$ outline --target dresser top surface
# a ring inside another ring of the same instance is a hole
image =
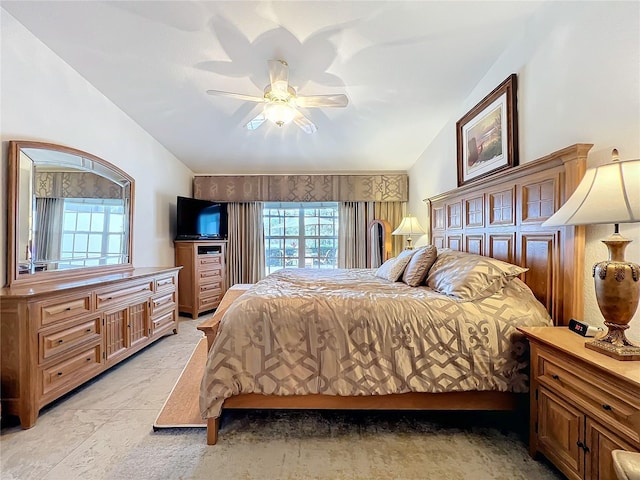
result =
[[[145,267],[141,268],[135,268],[128,271],[96,276],[84,277],[80,277],[76,280],[69,280],[8,287],[3,287],[0,291],[0,297],[18,297],[22,298],[35,297],[60,292],[60,293],[86,287],[99,286],[156,275],[164,273],[170,273],[178,271],[181,267]]]
[[[640,361],[620,361],[586,348],[585,344],[593,339],[584,337],[571,331],[566,327],[519,327],[518,330],[525,334],[530,341],[540,343],[569,355],[603,371],[612,376],[631,383],[640,388]]]

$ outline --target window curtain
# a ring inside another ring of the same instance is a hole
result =
[[[240,283],[255,283],[265,276],[265,255],[263,213],[263,202],[236,203],[238,202],[228,203],[228,220],[229,224],[227,252],[227,287]]]
[[[339,268],[367,268],[367,260],[368,246],[372,240],[372,235],[367,228],[370,221],[375,219],[386,220],[390,224],[392,229],[397,228],[405,215],[406,209],[406,202],[340,202],[339,207],[339,213],[338,264]],[[402,236],[392,236],[392,256],[397,256],[404,248],[406,238]]]
[[[406,214],[406,202],[395,201],[391,202],[373,202],[374,219],[386,220],[391,225],[392,231],[398,227]],[[406,242],[406,237],[396,235],[392,235],[392,256],[396,256],[404,249]]]
[[[373,211],[374,202],[340,202],[339,207],[338,257],[338,268],[367,268],[368,235],[367,227],[370,220],[373,219]]]
[[[34,237],[32,248],[32,260],[35,262],[53,264],[60,260],[61,252],[62,233],[64,209],[64,198],[49,198],[37,197],[35,205],[35,214]]]

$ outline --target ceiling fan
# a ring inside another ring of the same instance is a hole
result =
[[[218,95],[265,104],[262,112],[248,122],[245,126],[248,130],[254,130],[258,128],[268,119],[280,127],[292,121],[308,134],[314,133],[317,129],[316,125],[312,122],[299,111],[298,107],[306,108],[329,107],[346,107],[348,103],[348,97],[342,94],[304,96],[297,95],[295,89],[288,84],[288,64],[283,60],[268,60],[270,84],[265,87],[263,97],[213,90],[206,90],[209,95]]]

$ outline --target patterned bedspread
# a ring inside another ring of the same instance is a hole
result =
[[[327,394],[332,395],[377,395],[412,392],[439,392],[481,390],[527,392],[527,350],[523,337],[514,329],[518,326],[551,326],[549,315],[524,283],[516,279],[495,295],[478,301],[466,302],[457,301],[425,287],[410,287],[401,282],[391,283],[373,275],[374,270],[356,269],[343,270],[285,269],[271,275],[254,285],[234,302],[222,318],[218,334],[210,352],[201,386],[200,404],[203,417],[219,417],[224,398],[243,393],[261,393],[271,395]]]

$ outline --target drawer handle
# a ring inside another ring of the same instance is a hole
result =
[[[91,328],[87,328],[86,331],[86,333],[89,333],[93,330]]]
[[[611,406],[607,404],[603,404],[602,407],[604,410],[611,411],[613,410]]]
[[[57,372],[58,377],[59,376],[62,376],[63,374],[63,372]]]
[[[112,296],[109,296],[105,299],[110,300],[114,299],[113,298]]]
[[[553,374],[552,377],[555,380],[559,380],[560,378],[557,374]]]
[[[91,361],[91,358],[86,358],[86,361],[89,362]]]
[[[577,441],[576,445],[580,448],[585,452],[589,452],[590,450],[587,446],[580,441]]]
[[[58,344],[62,344],[64,340],[63,339],[59,339],[58,342]]]
[[[68,311],[72,310],[72,307],[68,307],[64,310]]]

